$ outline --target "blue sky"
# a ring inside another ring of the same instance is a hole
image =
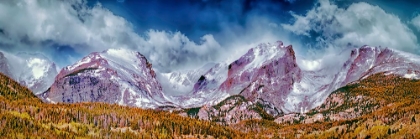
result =
[[[283,1],[257,0],[245,0],[241,1],[237,0],[231,0],[225,1],[213,0],[199,1],[201,0],[181,1],[156,0],[150,1],[126,0],[124,2],[104,0],[99,0],[97,1],[91,1],[91,4],[95,4],[98,2],[118,15],[122,16],[131,22],[136,25],[136,29],[140,32],[150,29],[173,31],[180,31],[193,40],[198,41],[200,37],[206,34],[216,34],[222,31],[224,25],[239,26],[243,27],[247,19],[254,14],[260,16],[269,17],[273,21],[285,21],[291,17],[288,11],[292,10],[301,12],[312,7],[314,1],[309,0],[293,2]]]
[[[101,51],[112,48],[125,48],[141,52],[153,63],[155,68],[165,71],[180,70],[188,68],[196,68],[208,62],[218,62],[226,60],[233,60],[260,43],[267,43],[281,40],[287,45],[292,44],[300,57],[311,59],[321,57],[327,53],[337,53],[346,49],[367,45],[388,47],[419,54],[420,20],[420,1],[412,0],[395,1],[391,0],[371,0],[367,1],[357,0],[214,0],[189,0],[185,1],[159,0],[72,0],[66,1],[48,0],[42,1],[28,0],[0,1],[0,50],[12,53],[16,53],[22,51],[42,53],[62,67],[73,63],[92,52]]]

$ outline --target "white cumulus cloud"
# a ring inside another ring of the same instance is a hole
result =
[[[366,45],[390,47],[396,49],[413,52],[414,51],[418,51],[419,44],[417,42],[417,38],[411,29],[400,20],[398,16],[386,12],[379,7],[364,2],[354,3],[346,8],[341,8],[328,0],[319,0],[315,7],[307,12],[305,15],[298,15],[294,13],[291,13],[294,18],[294,23],[290,24],[282,24],[283,28],[298,35],[304,35],[310,37],[315,37],[321,46],[328,47],[346,47],[349,43],[358,46]],[[319,34],[319,36],[311,36],[311,33]]]
[[[138,51],[151,60],[155,67],[169,70],[188,66],[216,59],[220,45],[211,35],[206,35],[202,36],[201,41],[197,43],[188,39],[185,35],[179,32],[172,32],[153,30],[146,31],[139,34],[134,30],[134,26],[122,17],[115,15],[107,9],[102,7],[99,3],[91,7],[87,6],[87,1],[83,0],[68,0],[64,1],[54,0],[44,0],[40,1],[32,0],[16,0],[8,1],[0,1],[0,44],[13,47],[17,49],[23,49],[40,48],[42,52],[45,42],[52,42],[59,45],[71,46],[78,53],[85,55],[91,52],[98,51],[102,51],[111,48],[118,48],[123,47]]]

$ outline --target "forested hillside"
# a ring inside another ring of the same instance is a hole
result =
[[[102,103],[54,104],[43,103],[28,90],[6,76],[0,73],[0,137],[11,138],[39,137],[50,138],[284,138],[407,138],[420,138],[420,81],[403,78],[391,75],[377,74],[358,82],[344,87],[332,93],[321,106],[309,111],[305,114],[294,113],[280,116],[275,119],[251,120],[245,120],[238,123],[229,125],[212,122],[179,116],[179,114],[163,111],[149,110]]]

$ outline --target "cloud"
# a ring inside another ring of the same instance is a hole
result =
[[[21,0],[15,1],[4,1],[0,2],[0,27],[5,34],[0,37],[5,42],[12,45],[23,45],[22,47],[27,47],[25,45],[42,45],[46,42],[51,41],[59,45],[67,45],[73,47],[79,52],[83,52],[109,48],[117,46],[133,46],[133,41],[141,39],[132,31],[132,25],[121,17],[116,16],[111,12],[103,8],[98,4],[91,8],[87,7],[85,1],[79,0],[59,1],[51,0],[43,1]]]
[[[100,5],[102,4],[97,4],[92,7],[88,7],[86,1],[80,0],[59,1],[53,0],[42,1],[24,0],[18,0],[16,1],[1,1],[0,4],[0,38],[2,47],[13,47],[20,50],[25,51],[32,49],[38,49],[43,52],[46,52],[48,48],[52,49],[50,53],[57,52],[60,47],[69,47],[77,53],[83,55],[95,51],[102,51],[106,49],[123,47],[139,51],[147,57],[159,68],[175,69],[187,65],[215,59],[217,55],[220,44],[214,39],[212,35],[205,35],[201,37],[201,41],[197,43],[189,40],[186,36],[179,32],[172,32],[153,30],[149,30],[142,34],[137,34],[133,29],[133,25],[121,17],[114,14]],[[73,55],[66,56],[72,58]],[[58,57],[50,56],[54,58]]]
[[[276,21],[271,20],[269,17],[264,17],[256,13],[254,14],[250,14],[246,23],[247,23],[239,33],[237,30],[231,28],[231,26],[225,26],[222,33],[216,35],[223,36],[228,39],[220,40],[227,46],[224,57],[228,63],[232,62],[244,54],[250,49],[262,43],[273,43],[277,41],[283,41],[284,45],[288,45],[293,44],[295,51],[300,51],[302,46],[301,45],[300,40],[291,37],[289,33],[288,33],[277,24]]]
[[[417,42],[417,38],[411,30],[397,16],[386,12],[378,6],[374,6],[364,2],[354,3],[346,8],[341,8],[328,0],[320,0],[315,6],[304,15],[298,15],[292,12],[291,13],[294,18],[294,22],[291,24],[282,24],[281,26],[285,29],[297,35],[301,35],[316,39],[318,47],[340,47],[355,46],[359,47],[363,45],[380,46],[389,47],[411,52],[418,51],[419,44]]]
[[[61,66],[65,66],[71,64],[77,60],[91,52],[96,52],[105,50],[111,48],[126,48],[138,51],[147,57],[158,70],[165,72],[190,68],[197,68],[209,62],[232,61],[246,52],[249,48],[257,46],[259,43],[274,42],[281,39],[286,44],[293,43],[282,30],[271,16],[261,16],[261,8],[267,9],[278,10],[275,7],[265,3],[254,5],[260,8],[246,8],[239,6],[243,3],[233,2],[232,6],[237,7],[235,11],[229,12],[229,4],[224,3],[225,7],[218,9],[206,6],[196,14],[203,15],[209,15],[209,13],[216,13],[214,19],[209,24],[214,24],[220,29],[212,34],[204,34],[195,41],[192,40],[180,31],[170,31],[151,29],[139,33],[135,30],[135,26],[124,18],[114,14],[99,3],[89,7],[86,0],[70,0],[66,1],[48,0],[43,1],[23,0],[17,0],[13,1],[0,1],[0,48],[11,51],[35,51],[42,52]],[[196,25],[193,29],[200,30]],[[202,20],[200,19],[201,24],[207,21]],[[244,17],[239,20],[238,16]],[[231,13],[225,16],[224,13]]]
[[[205,64],[205,62],[212,61],[218,58],[219,52],[221,48],[220,44],[214,39],[212,35],[206,35],[202,37],[200,43],[198,44],[189,40],[186,36],[179,32],[172,33],[163,31],[149,30],[146,34],[145,45],[148,50],[147,50],[146,54],[149,54],[148,58],[160,69],[166,68],[179,69],[187,69],[195,66],[198,64]]]
[[[416,27],[416,28],[420,33],[420,14],[418,15],[412,19],[410,23],[415,27]]]

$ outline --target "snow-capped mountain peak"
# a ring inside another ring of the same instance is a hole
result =
[[[251,57],[252,58],[252,62],[247,65],[248,66],[244,67],[244,70],[247,70],[253,68],[258,67],[264,64],[270,60],[271,59],[273,59],[284,56],[285,52],[282,48],[286,48],[281,44],[283,43],[279,43],[279,45],[264,44],[260,44],[259,46],[252,49],[246,54],[247,57]]]
[[[31,90],[36,94],[39,94],[47,90],[49,86],[53,83],[54,77],[58,74],[57,69],[55,64],[42,54],[34,53],[26,53],[22,52],[15,55],[8,53],[4,53],[4,54],[0,52],[2,56],[1,72],[16,80],[21,84],[27,87]]]
[[[40,96],[46,101],[55,102],[76,102],[95,101],[113,103],[124,105],[135,106],[146,108],[156,108],[159,106],[171,105],[167,100],[166,96],[162,93],[162,89],[159,82],[155,79],[156,75],[151,65],[144,56],[139,53],[125,49],[110,49],[100,53],[96,52],[92,53],[73,65],[63,68],[55,80],[56,80],[49,90]]]
[[[44,73],[48,70],[49,66],[47,63],[46,65],[47,61],[42,59],[36,58],[31,58],[27,60],[28,66],[28,67],[32,68],[32,72],[34,79],[38,79],[44,76]]]

